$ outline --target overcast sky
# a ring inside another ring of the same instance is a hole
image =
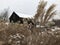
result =
[[[9,7],[10,9],[19,13],[29,14],[30,15],[34,15],[36,11],[38,3],[40,0],[0,0],[0,11],[2,11],[4,9]],[[59,13],[60,11],[60,0],[46,0],[44,1],[48,1],[48,6],[46,7],[48,7],[53,3],[55,3],[57,5],[56,8],[58,11]]]

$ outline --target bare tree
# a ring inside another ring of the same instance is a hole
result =
[[[0,16],[0,19],[2,19],[6,21],[8,21],[8,10],[10,9],[4,9]]]

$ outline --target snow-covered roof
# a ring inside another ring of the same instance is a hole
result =
[[[30,15],[21,13],[15,12],[19,17],[28,18],[33,18],[33,15]],[[13,12],[9,14],[11,15],[7,16],[10,17],[11,16]]]
[[[19,17],[28,18],[32,18],[33,16],[28,14],[18,13],[16,11],[16,13]]]

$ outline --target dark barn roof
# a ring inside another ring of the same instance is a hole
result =
[[[23,18],[18,16],[15,12],[13,12],[9,19],[11,23],[13,20],[14,23],[20,21],[22,24],[23,22]]]

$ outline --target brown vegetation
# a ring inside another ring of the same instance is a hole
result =
[[[51,29],[44,31],[40,31],[43,30],[41,29],[46,30],[42,28],[43,29],[39,28],[32,28],[30,31],[27,26],[29,25],[15,23],[9,23],[7,26],[4,22],[0,22],[0,24],[3,24],[1,25],[0,25],[1,29],[0,27],[0,45],[60,45],[60,30],[56,29],[58,30],[52,31]]]
[[[2,20],[0,20],[0,45],[60,45],[60,29],[58,30],[57,28],[56,30],[51,28],[42,27],[38,27],[38,28],[34,26],[31,25],[33,24],[29,24],[25,22],[23,24],[19,24],[19,22],[17,23],[12,23],[14,22],[10,23],[8,21],[8,24],[6,24],[6,21]],[[35,22],[32,20],[35,24],[37,20],[38,21],[39,18],[40,20],[40,25],[45,25],[51,17],[55,15],[55,11],[53,11],[55,6],[53,3],[50,7],[49,7],[47,11],[46,12],[45,8],[46,4],[48,3],[43,1],[39,3],[41,4],[38,5],[37,14],[35,16]]]
[[[43,26],[47,23],[48,23],[49,20],[55,15],[56,15],[56,11],[54,9],[56,5],[54,4],[53,4],[46,10],[45,8],[47,4],[48,3],[42,0],[41,2],[40,0],[38,7],[37,12],[34,17],[35,17],[35,22],[36,20],[40,21],[40,25],[44,25]]]

